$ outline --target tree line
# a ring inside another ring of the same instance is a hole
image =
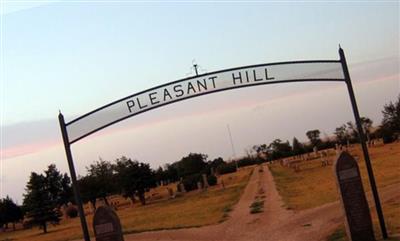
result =
[[[329,138],[327,135],[323,140],[321,137],[321,132],[317,129],[309,130],[305,133],[308,139],[308,143],[302,143],[295,137],[293,138],[292,143],[278,139],[273,140],[270,144],[253,145],[251,152],[252,151],[256,152],[257,156],[262,157],[268,160],[274,160],[291,156],[303,154],[314,151],[314,147],[319,150],[334,148],[336,144],[342,145],[346,145],[359,142],[359,133],[356,124],[350,121],[334,129],[334,138]],[[382,111],[383,117],[380,125],[373,131],[373,121],[367,117],[361,117],[361,125],[365,134],[366,134],[367,142],[370,142],[375,139],[381,138],[385,144],[390,143],[400,138],[400,94],[396,101],[385,104]]]
[[[101,159],[87,166],[87,174],[78,178],[78,186],[83,201],[91,203],[92,207],[96,209],[97,200],[102,199],[106,205],[110,205],[107,196],[118,194],[133,201],[139,200],[142,205],[146,204],[145,193],[155,186],[178,182],[177,188],[181,183],[186,191],[197,189],[197,183],[201,182],[204,186],[202,175],[206,175],[208,185],[215,185],[217,181],[216,175],[219,169],[221,173],[232,172],[226,169],[232,164],[226,162],[220,157],[209,161],[207,155],[199,153],[192,153],[171,164],[167,164],[154,170],[148,164],[122,156],[111,162]],[[25,227],[37,226],[47,234],[48,224],[59,224],[62,214],[61,207],[67,208],[70,203],[75,205],[70,178],[66,173],[61,173],[53,163],[42,173],[32,172],[26,185],[26,192],[23,196],[23,203],[20,207],[8,197],[0,200],[0,227],[8,228],[8,223],[15,223],[23,220]],[[256,162],[243,159],[238,163],[242,166],[252,164]]]
[[[311,152],[315,148],[322,149],[331,148],[338,144],[354,143],[358,141],[358,131],[354,123],[348,122],[334,129],[335,138],[320,138],[321,132],[316,129],[307,131],[308,143],[301,143],[295,136],[291,143],[277,139],[273,140],[270,144],[254,145],[247,156],[228,162],[219,157],[209,161],[207,155],[199,153],[191,153],[172,164],[167,164],[154,170],[150,168],[149,164],[137,161],[123,156],[111,162],[102,159],[87,166],[87,175],[78,177],[78,187],[84,202],[90,202],[95,209],[97,199],[103,199],[106,205],[109,205],[107,197],[111,195],[118,194],[133,201],[139,200],[142,205],[146,204],[145,193],[156,186],[172,183],[178,183],[177,190],[182,185],[187,192],[196,189],[198,181],[204,185],[202,176],[205,175],[209,185],[215,185],[217,181],[216,175],[234,172],[240,167],[256,164],[277,159]],[[0,200],[0,228],[7,228],[10,222],[15,229],[15,223],[24,220],[24,225],[30,227],[34,225],[39,227],[46,233],[48,224],[58,224],[62,215],[60,207],[65,207],[70,203],[74,204],[74,199],[72,193],[71,181],[68,175],[59,171],[53,163],[47,167],[43,174],[32,172],[27,183],[22,206],[17,205],[13,200],[8,197]],[[366,117],[361,118],[363,128],[369,141],[378,138],[382,138],[384,143],[390,143],[400,138],[400,94],[398,99],[385,105],[382,111],[383,117],[381,124],[374,132],[372,128],[373,121]]]

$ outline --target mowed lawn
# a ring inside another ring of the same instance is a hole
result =
[[[298,211],[319,206],[339,199],[333,171],[333,165],[322,167],[320,160],[317,159],[306,162],[300,166],[300,171],[296,172],[291,168],[281,166],[278,162],[269,166],[276,182],[278,190],[287,208]],[[400,184],[400,142],[395,143],[370,147],[369,151],[373,169],[378,189],[382,193],[387,188],[393,187]],[[400,234],[400,189],[391,189],[399,192],[392,198],[383,203],[383,210],[388,230],[390,234]],[[350,148],[350,153],[359,158],[358,162],[362,176],[364,189],[368,192],[367,196],[371,196],[368,176],[360,145]],[[344,228],[340,227],[330,240],[346,240],[344,237]],[[375,208],[371,212],[374,224],[375,232],[380,236],[379,226]],[[332,161],[335,156],[330,156]]]
[[[132,233],[153,230],[172,229],[203,226],[222,222],[228,218],[229,212],[238,201],[248,181],[254,167],[241,168],[237,173],[223,175],[219,177],[219,183],[222,178],[225,185],[225,189],[219,184],[210,188],[206,191],[193,191],[173,199],[168,198],[168,192],[166,187],[159,187],[149,193],[163,193],[162,198],[155,200],[150,200],[148,204],[144,206],[137,204],[124,207],[117,210],[118,215],[120,218],[124,233]],[[49,226],[49,234],[44,234],[36,227],[27,230],[9,231],[0,234],[0,241],[11,240],[50,241],[62,241],[78,239],[82,237],[79,218],[61,220],[60,225],[53,226]],[[93,235],[92,222],[92,213],[86,216],[91,235]]]

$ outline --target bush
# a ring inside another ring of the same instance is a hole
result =
[[[201,174],[194,174],[187,176],[184,178],[183,178],[182,182],[185,188],[185,190],[189,192],[190,191],[197,189],[197,182],[202,182],[202,178]]]
[[[253,158],[249,157],[245,157],[239,160],[238,161],[238,167],[251,166],[249,165],[260,164],[264,161],[260,158]]]
[[[374,137],[377,138],[382,138],[384,144],[392,143],[393,142],[397,139],[397,134],[399,133],[396,133],[388,128],[384,126],[382,126],[374,133]]]
[[[67,217],[72,218],[76,218],[78,215],[78,211],[76,207],[74,206],[68,206],[65,212],[66,212]]]
[[[216,172],[221,175],[224,174],[236,172],[236,164],[233,162],[229,162],[231,163],[222,164],[218,166]]]
[[[217,177],[214,175],[210,175],[207,177],[207,181],[210,186],[213,186],[217,184]]]

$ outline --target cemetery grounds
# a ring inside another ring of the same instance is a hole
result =
[[[228,214],[233,208],[238,201],[253,171],[253,167],[244,167],[237,172],[219,176],[219,182],[223,180],[224,186],[218,185],[210,187],[205,191],[194,191],[178,195],[174,198],[169,198],[168,188],[172,188],[176,192],[176,183],[158,187],[146,194],[147,204],[143,207],[138,200],[133,204],[128,200],[119,196],[112,196],[107,198],[110,203],[118,203],[117,208],[117,213],[121,221],[124,234],[135,233],[145,231],[154,230],[177,229],[202,226],[214,224],[222,222],[228,218]],[[35,227],[23,230],[20,224],[17,227],[17,231],[12,231],[0,232],[0,241],[22,240],[37,241],[61,241],[74,240],[82,238],[82,233],[79,218],[68,219],[64,217],[58,226],[48,225],[48,234],[42,234],[42,231]],[[84,207],[91,237],[94,237],[92,226],[93,212],[87,203]]]
[[[278,190],[285,204],[286,209],[296,212],[301,212],[326,205],[334,202],[338,202],[339,198],[332,165],[336,155],[335,150],[330,149],[326,158],[315,157],[312,152],[307,160],[298,161],[299,158],[291,158],[276,162],[270,166]],[[388,232],[392,240],[400,240],[400,142],[383,145],[383,143],[368,147],[376,181]],[[360,145],[353,145],[349,148],[349,152],[357,159],[359,165],[363,183],[367,198],[370,204],[375,234],[377,240],[381,240],[381,234],[378,220],[375,209],[373,206],[373,199],[361,147]],[[327,238],[328,241],[347,241],[344,224],[337,227]],[[328,163],[322,162],[327,159]]]
[[[241,214],[243,219],[254,220],[241,227],[243,235],[252,235],[257,238],[252,240],[278,240],[285,235],[300,240],[304,240],[301,236],[313,234],[320,240],[335,241],[345,241],[344,221],[338,200],[338,194],[333,172],[332,164],[336,154],[334,150],[328,150],[326,158],[312,153],[301,158],[290,157],[285,160],[280,160],[268,165],[273,177],[269,183],[275,182],[277,191],[275,196],[271,190],[273,186],[264,186],[265,194],[257,195],[250,207],[246,206],[246,211]],[[174,234],[182,239],[181,234],[195,235],[191,232],[195,231],[199,238],[194,237],[190,240],[201,240],[200,235],[206,235],[210,231],[215,231],[216,240],[222,240],[226,239],[219,231],[234,223],[241,223],[238,217],[230,219],[230,214],[241,197],[242,193],[251,186],[256,190],[261,181],[267,183],[265,179],[260,179],[256,182],[252,182],[246,187],[250,177],[261,176],[258,172],[263,168],[248,167],[242,168],[239,172],[220,176],[224,179],[225,189],[218,185],[210,188],[206,191],[195,191],[187,193],[174,199],[169,199],[166,185],[152,190],[148,195],[148,205],[132,204],[118,196],[110,197],[111,202],[119,202],[117,213],[120,217],[127,240],[135,240],[141,237],[134,234],[145,231],[155,231],[142,233],[144,237],[165,237]],[[370,147],[369,150],[384,213],[390,240],[400,240],[400,191],[398,187],[400,183],[400,142],[385,145],[379,144]],[[53,241],[72,240],[82,238],[79,219],[63,219],[60,225],[49,227],[50,233],[44,235],[36,228],[11,232],[0,233],[0,240],[24,240]],[[373,204],[366,170],[360,146],[356,145],[349,147],[350,152],[358,161],[366,194],[370,202],[375,234],[379,241],[381,236],[378,222]],[[252,207],[261,195],[267,201],[273,196],[273,200],[280,199],[272,210],[266,202],[264,210],[257,210],[252,214]],[[86,206],[88,224],[91,228],[92,215],[90,208]],[[267,221],[277,226],[268,228]],[[208,226],[198,230],[192,227]],[[242,240],[248,240],[248,236],[242,236]],[[210,225],[220,223],[227,225]],[[251,232],[245,233],[246,229]]]

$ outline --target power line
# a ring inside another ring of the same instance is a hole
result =
[[[235,161],[236,169],[238,169],[238,165],[236,159],[236,155],[235,148],[233,142],[233,140],[229,124],[227,124],[227,127],[229,135],[231,145],[233,157],[234,161]]]

